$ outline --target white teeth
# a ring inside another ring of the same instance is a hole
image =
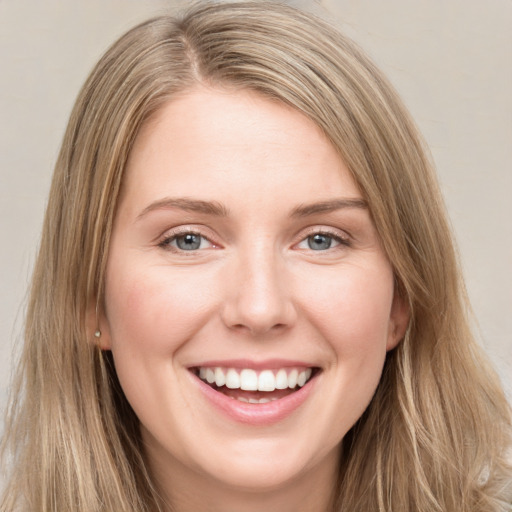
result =
[[[240,389],[248,391],[254,391],[258,390],[258,375],[254,370],[250,369],[243,369],[240,373]]]
[[[265,370],[260,373],[258,380],[258,391],[265,391],[270,392],[276,390],[276,380],[274,375],[271,370]]]
[[[252,369],[240,369],[217,367],[200,367],[198,371],[199,378],[218,387],[225,386],[230,389],[241,389],[245,391],[254,391],[271,392],[275,390],[281,390],[289,388],[303,387],[310,378],[312,374],[312,368],[307,368],[301,371],[296,368],[291,369],[267,370],[263,370],[259,373]]]
[[[288,376],[288,387],[292,389],[296,387],[297,386],[298,372],[295,368],[294,370],[292,370]]]
[[[224,372],[223,372],[221,368],[216,368],[215,371],[215,384],[219,387],[224,386],[226,382],[226,376]]]
[[[277,372],[277,373],[275,381],[275,388],[278,389],[284,389],[288,388],[288,377],[286,371],[287,370],[282,369]]]
[[[300,372],[298,375],[297,383],[299,387],[305,386],[304,385],[306,381],[306,372]]]
[[[207,368],[206,373],[206,378],[207,382],[211,384],[215,382],[215,373],[213,369],[211,368]]]
[[[299,372],[298,381],[298,383],[297,381],[299,387],[303,387],[310,377],[311,377],[312,371],[311,367],[306,370],[301,372]]]
[[[236,400],[237,400],[244,403],[257,404],[262,404],[277,400],[277,398],[268,398],[254,399],[252,398],[248,399],[244,397],[237,397]],[[231,399],[235,399],[234,397],[230,397]]]
[[[229,369],[226,375],[226,379],[225,386],[231,389],[236,389],[240,388],[240,377],[237,371],[233,369]]]

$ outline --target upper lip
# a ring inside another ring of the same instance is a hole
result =
[[[187,365],[189,369],[195,368],[222,367],[227,368],[260,370],[271,369],[278,369],[292,367],[314,368],[319,366],[308,362],[297,360],[275,358],[258,361],[250,359],[230,359],[208,360],[189,365]]]

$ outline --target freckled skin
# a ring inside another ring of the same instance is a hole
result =
[[[301,205],[343,198],[362,198],[342,160],[318,128],[301,113],[248,92],[229,92],[199,88],[167,104],[140,132],[131,153],[113,233],[106,278],[106,311],[101,321],[103,347],[112,350],[122,388],[139,418],[150,464],[163,493],[172,498],[180,511],[201,509],[201,503],[210,503],[210,510],[258,510],[263,505],[288,510],[324,510],[336,472],[338,447],[344,435],[365,410],[379,381],[386,352],[395,346],[405,330],[408,312],[394,293],[392,271],[366,208],[344,208],[297,218],[290,213]],[[256,427],[234,421],[210,404],[196,387],[187,367],[200,361],[238,358],[260,360],[275,358],[301,360],[322,369],[309,398],[289,416],[273,425]],[[147,206],[168,197],[194,199],[223,205],[225,216],[173,207],[156,208],[141,216]],[[181,249],[184,231],[200,234],[201,247],[189,251]],[[309,243],[316,232],[326,234],[331,247],[313,250]]]

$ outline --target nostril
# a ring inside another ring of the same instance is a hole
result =
[[[253,323],[248,322],[247,324],[240,323],[233,326],[233,328],[240,329],[246,329],[252,331],[256,331],[265,330],[263,331],[272,330],[280,330],[286,328],[286,324],[282,323],[278,323],[269,326]]]

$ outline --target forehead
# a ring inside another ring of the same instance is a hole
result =
[[[276,101],[269,100],[254,92],[201,88],[190,91],[166,104],[142,128],[132,148],[125,175],[124,195],[136,195],[141,201],[150,199],[159,194],[204,196],[209,198],[218,195],[230,200],[234,194],[240,198],[247,194],[254,196],[255,187],[261,196],[276,195],[276,191],[288,196],[293,190],[302,195],[301,201],[330,199],[334,195],[361,196],[349,172],[335,149],[318,126],[299,111]]]

